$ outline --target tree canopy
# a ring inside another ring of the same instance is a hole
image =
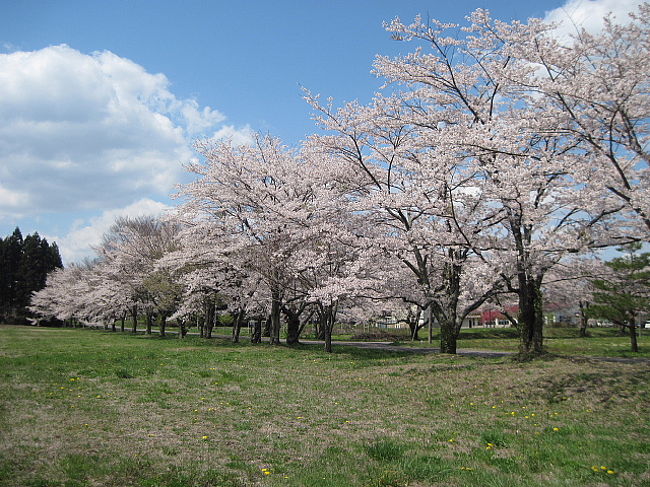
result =
[[[33,292],[39,291],[45,287],[47,274],[57,268],[62,268],[62,262],[57,245],[54,241],[51,245],[45,238],[41,238],[37,232],[23,237],[20,229],[16,228],[12,234],[0,240],[0,322],[15,323],[25,323],[29,315],[28,307]]]

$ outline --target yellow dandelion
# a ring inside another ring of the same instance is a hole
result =
[[[553,427],[553,431],[556,432],[560,431],[560,428],[558,427]]]
[[[616,473],[614,470],[609,469],[605,472],[608,474],[612,475]]]
[[[600,469],[604,471],[606,471],[608,468],[605,466],[601,466]]]
[[[205,440],[209,439],[209,436],[208,435],[204,435],[203,434],[202,439]]]

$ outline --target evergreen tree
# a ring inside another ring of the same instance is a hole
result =
[[[597,290],[594,294],[594,302],[590,307],[588,312],[590,316],[609,320],[614,324],[629,331],[632,352],[638,352],[637,333],[637,319],[640,314],[650,309],[650,253],[637,253],[641,248],[641,244],[634,244],[618,250],[627,251],[627,255],[613,259],[605,264],[612,272],[604,279],[594,281],[594,286]]]
[[[47,274],[56,268],[62,267],[62,263],[58,248],[55,243],[51,245],[37,233],[24,237],[17,227],[12,235],[0,240],[0,321],[11,323],[24,323],[28,315],[27,309],[33,292],[42,289],[45,285]]]

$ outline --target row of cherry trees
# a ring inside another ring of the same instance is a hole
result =
[[[171,314],[182,324],[198,318],[210,323],[217,295],[235,317],[234,338],[245,316],[270,316],[270,340],[277,344],[283,315],[288,325],[288,343],[296,342],[306,321],[317,321],[331,350],[331,330],[339,311],[377,307],[380,300],[395,307],[410,303],[440,325],[442,352],[454,353],[462,320],[488,302],[492,306],[516,302],[523,357],[543,352],[542,290],[583,272],[569,260],[606,247],[650,238],[650,155],[648,151],[650,6],[644,3],[630,23],[622,25],[606,20],[598,36],[579,31],[571,41],[557,41],[552,26],[534,19],[525,24],[500,22],[477,9],[464,27],[434,21],[403,24],[398,18],[385,26],[395,39],[418,44],[415,52],[395,58],[377,57],[374,72],[386,80],[386,89],[369,104],[349,103],[339,108],[306,92],[321,130],[297,148],[288,148],[275,138],[260,135],[246,147],[210,140],[195,144],[201,160],[188,166],[196,181],[179,188],[180,205],[167,222],[148,219],[118,221],[98,251],[100,260],[92,266],[75,266],[52,274],[46,289],[34,297],[34,308],[52,315],[54,304],[67,299],[84,302],[66,305],[63,315],[116,316],[129,310],[135,319],[139,309],[159,316],[161,326]]]

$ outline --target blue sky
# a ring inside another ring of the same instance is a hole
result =
[[[488,8],[497,19],[508,20],[571,14],[582,24],[597,22],[608,9],[622,16],[640,2],[635,0],[546,0],[527,2],[506,0],[408,1],[220,1],[82,1],[44,2],[3,0],[0,21],[0,236],[8,235],[19,225],[24,234],[35,231],[59,243],[67,263],[85,257],[115,216],[160,212],[174,203],[168,198],[175,183],[187,180],[181,164],[192,158],[191,139],[204,136],[231,136],[244,142],[252,130],[271,133],[294,145],[315,130],[307,104],[301,98],[300,86],[336,99],[368,101],[381,84],[370,72],[375,54],[395,55],[411,51],[410,44],[392,41],[381,25],[396,16],[409,21],[417,14],[451,22],[462,22],[465,15],[477,8]]]

